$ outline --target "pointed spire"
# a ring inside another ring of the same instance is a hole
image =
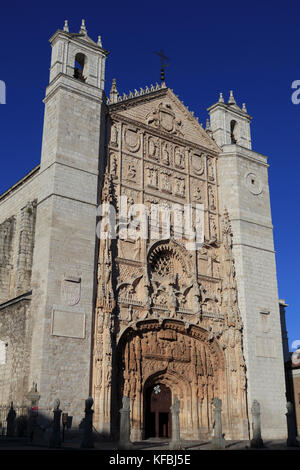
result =
[[[246,105],[244,102],[242,105],[242,109],[246,114],[247,112]]]
[[[63,31],[68,32],[69,32],[68,20],[65,20],[64,23]]]
[[[85,21],[86,20],[82,19],[81,27],[79,33],[82,34],[86,36],[87,34],[87,30],[85,25]]]
[[[220,102],[224,103],[223,93],[220,93],[219,99],[219,103]]]
[[[116,85],[116,80],[114,77],[112,80],[112,84],[109,97],[110,103],[111,104],[117,103],[119,94]]]
[[[102,47],[102,40],[100,34],[98,37],[97,45],[100,47]]]
[[[233,91],[231,89],[229,98],[228,103],[229,104],[236,104],[236,102],[233,95]]]
[[[205,130],[208,135],[209,135],[212,139],[213,135],[210,123],[210,119],[208,117],[206,120],[206,126]]]

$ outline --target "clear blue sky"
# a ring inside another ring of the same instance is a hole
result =
[[[82,17],[86,19],[87,32],[94,40],[101,34],[104,48],[111,51],[107,61],[106,87],[109,92],[111,79],[116,76],[119,92],[127,91],[159,80],[159,59],[153,52],[163,48],[172,61],[167,71],[167,84],[205,124],[206,108],[217,100],[221,90],[226,98],[232,88],[238,103],[246,102],[248,111],[254,118],[252,124],[253,149],[269,156],[269,175],[280,298],[285,298],[288,304],[287,317],[289,340],[300,339],[300,293],[298,236],[299,230],[299,189],[300,107],[291,103],[291,83],[300,78],[299,31],[300,1],[279,2],[267,1],[225,1],[204,2],[187,0],[183,2],[153,0],[146,2],[125,0],[103,1],[52,1],[50,2],[2,2],[1,9],[0,48],[0,79],[7,83],[7,105],[0,105],[1,166],[0,181],[0,193],[8,188],[39,162],[40,157],[43,117],[43,98],[48,79],[50,60],[50,45],[47,39],[69,19],[70,31],[78,33]]]

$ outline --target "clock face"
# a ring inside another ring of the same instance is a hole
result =
[[[250,172],[245,176],[247,188],[250,192],[255,195],[259,195],[262,191],[262,184],[260,180],[256,174],[252,172]]]

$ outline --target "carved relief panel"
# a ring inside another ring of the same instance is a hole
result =
[[[120,147],[120,123],[114,122],[111,123],[110,132],[110,140],[109,138],[110,145],[111,147],[118,148]]]
[[[151,135],[147,135],[146,138],[146,142],[145,157],[158,162],[160,161],[160,155],[161,151],[160,144],[160,139],[155,136]]]
[[[203,152],[198,151],[194,150],[191,154],[191,170],[192,174],[198,177],[205,178],[205,157]]]
[[[177,118],[174,112],[170,103],[165,103],[161,102],[153,112],[149,113],[146,119],[146,124],[157,129],[161,129],[171,134],[178,136],[183,136],[183,124],[181,120]]]
[[[125,155],[123,153],[122,160],[122,180],[125,184],[130,185],[135,185],[140,186],[141,182],[141,162],[139,159]]]
[[[126,126],[125,128],[124,126],[123,137],[124,149],[129,152],[132,153],[136,153],[140,150],[141,144],[141,138],[140,131],[138,128]]]

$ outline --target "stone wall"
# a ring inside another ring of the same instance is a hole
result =
[[[12,250],[15,228],[15,218],[14,216],[5,220],[0,226],[0,302],[8,298],[10,294],[11,286],[11,276],[13,267],[12,260],[13,262]]]
[[[33,170],[4,194],[0,196],[0,305],[8,300],[18,296],[23,293],[28,292],[31,288],[31,275],[34,244],[34,239],[36,215],[36,201],[40,190],[39,167]]]
[[[0,404],[5,405],[13,401],[15,405],[20,405],[24,404],[24,396],[28,391],[28,372],[30,360],[31,336],[29,319],[30,317],[30,297],[24,297],[17,301],[9,302],[0,306],[0,338],[2,347],[2,351],[0,365]]]
[[[295,368],[293,369],[292,370],[292,381],[294,400],[294,406],[296,419],[297,431],[298,437],[300,434],[300,370],[299,368]]]
[[[219,168],[220,200],[222,208],[228,208],[233,234],[233,251],[235,262],[237,278],[239,304],[244,325],[244,349],[247,368],[247,388],[249,415],[251,421],[251,412],[250,408],[253,400],[258,400],[261,405],[262,438],[286,438],[286,407],[285,384],[280,316],[274,248],[269,193],[267,165],[266,157],[262,155],[235,145],[223,146],[223,152],[219,157]]]

